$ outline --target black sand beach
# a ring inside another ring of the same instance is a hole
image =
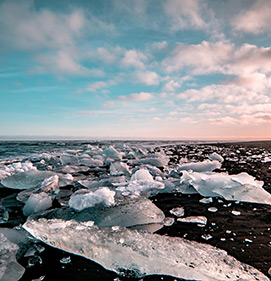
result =
[[[173,208],[183,206],[186,216],[206,216],[208,220],[206,227],[200,227],[195,224],[178,222],[176,216],[174,225],[162,227],[157,233],[163,235],[182,237],[187,239],[209,244],[225,250],[240,261],[253,266],[268,276],[268,271],[271,266],[271,206],[265,205],[240,202],[231,202],[218,198],[213,198],[213,203],[203,204],[198,201],[204,197],[198,195],[175,194],[159,194],[150,199],[169,217],[175,217],[169,211]],[[42,243],[37,243],[46,249],[33,259],[29,266],[29,258],[21,257],[18,261],[27,269],[20,281],[35,280],[126,280],[126,277],[119,277],[114,273],[106,270],[92,261],[50,247]],[[222,155],[226,153],[229,157],[223,162],[221,169],[215,172],[227,172],[231,174],[245,172],[264,182],[264,188],[271,193],[271,162],[264,163],[256,158],[248,159],[246,154],[258,155],[266,151],[271,152],[271,140],[262,142],[222,143],[207,145],[201,145],[201,149],[207,154],[216,151]],[[10,217],[9,222],[0,226],[10,228],[24,222],[24,217],[21,211],[21,206],[15,203],[16,194],[11,190],[1,189],[0,195],[9,207]],[[171,152],[171,164],[177,163],[182,157],[201,160],[201,156],[196,155],[198,145],[190,145],[186,146],[168,146],[164,149]],[[148,276],[140,280],[180,280],[173,277],[163,276]],[[218,208],[216,212],[208,211],[210,207]],[[61,260],[70,256],[70,261]],[[241,161],[241,157],[246,157],[247,161]],[[56,207],[60,203],[54,202]],[[134,280],[131,276],[128,280]]]

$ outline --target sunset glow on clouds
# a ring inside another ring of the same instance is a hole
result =
[[[40,0],[24,1],[0,1],[0,92],[1,136],[46,136],[80,138],[187,139],[271,139],[271,22],[270,18],[271,2],[267,0],[210,1],[206,0],[148,0],[130,1],[126,0],[98,1],[44,1]]]

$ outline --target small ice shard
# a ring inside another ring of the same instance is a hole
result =
[[[204,234],[200,237],[203,238],[205,240],[209,240],[213,238],[210,234]],[[247,281],[248,281],[248,280],[247,279]]]
[[[248,240],[246,237],[245,242],[252,243],[253,241],[249,239]]]
[[[184,213],[184,208],[182,207],[175,207],[177,208],[173,208],[172,210],[168,211],[175,216],[179,217],[183,217],[185,212]]]
[[[219,210],[215,207],[209,207],[208,210],[210,212],[217,212]]]
[[[51,196],[44,192],[40,192],[35,194],[36,193],[31,194],[26,203],[23,209],[23,212],[25,216],[29,216],[30,214],[46,210],[51,207],[52,207],[52,200]]]
[[[117,161],[118,162],[115,162],[111,163],[110,168],[110,174],[113,176],[125,175],[129,175],[130,173],[128,165],[125,163]]]
[[[189,171],[187,170],[191,170],[195,172],[206,172],[221,168],[221,163],[217,161],[203,160],[205,161],[199,162],[194,162],[182,164],[178,169],[177,172],[179,173],[183,171],[184,170]]]
[[[70,256],[66,257],[63,257],[60,261],[61,264],[67,264],[71,262],[71,260]]]
[[[183,218],[178,218],[177,221],[185,223],[194,223],[205,226],[207,223],[207,218],[204,216],[191,216]]]
[[[102,204],[106,206],[110,206],[115,204],[114,195],[115,197],[115,191],[110,190],[108,187],[102,187],[93,192],[88,190],[84,189],[79,190],[72,195],[68,203],[70,207],[76,210],[80,211],[86,208],[92,207],[97,204]]]
[[[210,172],[202,173],[195,172],[189,173],[186,171],[182,171],[183,174],[180,181],[181,185],[189,185],[193,187],[200,194],[205,197],[215,197],[219,196],[227,200],[231,200],[247,202],[267,204],[271,204],[271,194],[262,188],[263,182],[255,180],[255,178],[251,176],[246,173],[241,173],[237,175],[229,175],[227,174]]]
[[[86,227],[79,230],[75,229],[81,224],[73,221],[39,219],[38,221],[28,220],[23,227],[36,238],[41,240],[45,243],[68,252],[82,256],[95,261],[107,269],[125,275],[129,272],[136,278],[141,278],[147,275],[158,274],[167,275],[190,280],[214,281],[231,280],[243,280],[250,281],[255,280],[268,281],[269,279],[259,271],[248,265],[243,264],[227,254],[227,252],[209,245],[186,240],[181,238],[170,237],[129,230],[126,228],[120,228],[117,232],[110,228]],[[65,223],[66,227],[58,229],[54,229],[53,225],[60,222]],[[124,237],[124,243],[120,242]]]
[[[170,217],[166,217],[163,222],[164,226],[169,226],[173,225],[175,221],[174,218]]]
[[[23,275],[25,270],[16,260],[16,254],[19,248],[16,244],[9,241],[4,234],[0,233],[0,280],[3,281],[19,280],[22,276]]]
[[[213,161],[215,160],[221,162],[221,164],[224,160],[224,158],[220,155],[217,153],[215,152],[209,155],[209,159]]]
[[[232,210],[231,213],[236,216],[242,215],[241,214],[241,212],[239,211]]]
[[[207,198],[203,198],[200,200],[199,201],[199,202],[204,204],[208,204],[213,202],[213,198],[211,197]]]

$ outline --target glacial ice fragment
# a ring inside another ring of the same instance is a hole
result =
[[[194,223],[199,224],[205,226],[207,223],[207,218],[203,216],[189,216],[191,217],[179,218],[178,217],[177,221],[185,223]]]
[[[51,196],[44,192],[42,192],[35,194],[36,193],[31,194],[26,203],[23,209],[23,212],[25,216],[27,216],[33,213],[43,211],[51,207],[52,207],[52,200]]]
[[[215,160],[216,161],[204,160],[206,161],[198,162],[194,162],[182,164],[178,169],[177,172],[179,173],[183,171],[184,170],[189,171],[187,170],[191,170],[195,172],[202,172],[213,171],[213,170],[221,168],[221,163]]]
[[[28,161],[24,162],[19,162],[4,166],[0,168],[0,180],[2,180],[7,177],[17,174],[30,171],[33,170],[37,170],[37,168],[33,166],[32,162]]]
[[[24,172],[12,175],[3,179],[1,182],[5,187],[16,189],[26,189],[35,187],[39,184],[45,179],[55,175],[55,173],[48,171],[44,171],[30,170],[32,171]]]
[[[129,175],[130,173],[129,168],[127,164],[119,161],[111,163],[110,168],[110,174],[113,176],[125,175]]]
[[[110,206],[115,204],[114,195],[115,197],[115,191],[113,191],[106,187],[102,187],[93,192],[88,190],[84,189],[79,190],[72,195],[68,203],[70,207],[79,211],[80,211],[86,208],[92,207],[97,204],[102,204],[106,206]]]
[[[136,165],[147,164],[158,167],[163,167],[167,165],[169,161],[169,159],[165,154],[159,153],[151,153],[153,154],[148,154],[144,156],[137,160],[129,160],[128,163],[132,165]]]
[[[215,152],[211,154],[210,153],[209,158],[210,160],[214,160],[218,161],[222,163],[224,160],[224,158],[220,155],[217,153]]]
[[[39,219],[38,221],[28,220],[23,227],[35,237],[52,246],[87,258],[93,260],[109,270],[112,270],[123,275],[128,272],[132,272],[138,278],[148,275],[155,274],[163,274],[191,280],[213,281],[236,280],[250,281],[255,280],[268,281],[269,279],[260,272],[252,267],[241,263],[231,256],[228,255],[226,251],[218,249],[212,246],[182,239],[134,231],[123,228],[116,230],[109,228],[88,227],[75,221],[71,221]],[[59,228],[53,226],[60,223],[66,226]]]
[[[178,217],[183,217],[185,213],[184,208],[182,207],[178,207],[174,208],[171,210],[169,212],[174,215]]]
[[[22,276],[25,270],[16,260],[16,252],[18,251],[19,247],[15,244],[9,241],[4,234],[0,233],[0,280],[3,281],[19,280]]]
[[[65,220],[75,220],[81,222],[94,224],[100,227],[109,227],[114,226],[131,227],[147,225],[150,226],[155,224],[159,224],[163,225],[163,221],[165,217],[164,213],[154,204],[148,199],[144,197],[131,197],[127,196],[116,200],[116,204],[112,206],[106,207],[100,204],[76,212],[72,209],[68,208],[57,209],[49,211],[40,215],[35,216],[35,218],[42,216],[44,216],[47,218],[57,218]],[[160,226],[158,229],[162,227]]]
[[[231,175],[219,173],[205,172],[207,173],[199,173],[195,172],[189,173],[187,171],[183,171],[183,174],[181,178],[181,184],[188,185],[192,186],[197,192],[203,196],[208,197],[221,197],[227,200],[231,200],[247,202],[267,204],[271,204],[271,194],[262,188],[263,182],[255,180],[255,178],[251,176],[246,173],[241,173],[237,175]]]

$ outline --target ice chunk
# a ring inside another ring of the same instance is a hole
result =
[[[72,183],[74,179],[72,175],[71,174],[67,174],[63,175],[64,174],[59,174],[59,187],[64,187],[64,186],[72,184]]]
[[[25,270],[16,260],[16,252],[18,251],[19,247],[15,244],[11,242],[6,238],[4,234],[0,233],[0,280],[2,281],[19,280],[22,276]]]
[[[203,198],[199,200],[199,202],[204,204],[208,204],[213,202],[213,198],[211,197],[207,198]]]
[[[219,173],[196,173],[198,172],[188,173],[187,171],[183,171],[183,174],[181,178],[181,184],[191,185],[196,190],[203,196],[208,197],[216,197],[216,196],[225,198],[227,200],[231,200],[247,202],[267,204],[271,204],[271,194],[262,188],[263,182],[254,180],[256,179],[246,173],[241,173],[237,175],[231,175]]]
[[[109,270],[125,275],[132,274],[136,277],[140,278],[146,275],[157,274],[162,274],[190,280],[214,281],[231,280],[245,280],[250,281],[255,280],[268,281],[269,279],[260,272],[252,267],[241,263],[234,258],[228,255],[226,251],[218,249],[212,246],[191,241],[180,238],[170,237],[129,230],[126,228],[120,228],[116,230],[109,228],[88,227],[80,224],[79,222],[71,221],[39,219],[39,221],[29,220],[24,224],[24,228],[35,237],[52,246],[87,258],[93,260]],[[53,225],[60,222],[65,223],[66,227],[58,229],[54,229]]]
[[[31,194],[35,193],[36,194],[42,192],[44,192],[53,197],[59,192],[58,184],[59,182],[59,176],[58,178],[57,174],[46,179],[39,185],[35,188],[30,188],[21,192],[17,195],[16,199],[24,203],[26,203],[26,202],[31,195]]]
[[[179,173],[183,171],[184,170],[191,170],[195,172],[200,172],[213,171],[213,170],[221,168],[221,163],[217,161],[216,161],[204,160],[206,161],[198,162],[194,162],[182,164],[178,169],[177,172]]]
[[[106,158],[109,158],[115,160],[121,160],[122,158],[122,153],[118,152],[113,146],[109,146],[109,147],[105,149],[102,153]]]
[[[174,208],[168,212],[170,212],[170,213],[178,217],[180,217],[184,216],[184,208],[182,207],[176,207],[178,208]]]
[[[74,193],[71,197],[68,203],[70,207],[79,211],[84,210],[82,209],[88,208],[100,203],[106,206],[110,206],[115,204],[114,195],[115,197],[115,191],[110,190],[108,187],[103,187],[93,192],[85,189],[84,190],[82,189]]]
[[[224,158],[220,155],[217,153],[215,152],[211,154],[210,153],[209,158],[210,160],[214,160],[218,161],[222,163],[224,160]]]
[[[17,174],[30,171],[33,170],[37,170],[37,168],[33,166],[32,162],[28,161],[22,163],[20,162],[14,163],[0,168],[0,180],[2,180],[7,177]]]
[[[131,181],[136,181],[134,180],[140,181],[138,180],[143,181],[154,181],[152,176],[147,169],[141,169],[137,170],[133,175],[132,174]]]
[[[117,189],[119,191],[124,195],[132,195],[130,194],[139,195],[144,195],[148,197],[148,196],[153,195],[159,191],[159,190],[164,188],[164,184],[161,182],[155,181],[152,176],[147,169],[138,169],[132,176],[128,185],[119,186]]]
[[[52,207],[52,200],[51,196],[44,192],[42,192],[35,194],[36,193],[31,194],[26,203],[23,209],[23,212],[25,216],[27,216],[33,213],[43,211],[51,207]]]
[[[78,165],[79,163],[78,157],[74,156],[76,155],[62,154],[60,157],[61,164],[65,166],[66,165]]]
[[[155,205],[148,199],[144,197],[138,197],[134,198],[130,197],[123,197],[125,198],[118,199],[116,205],[106,207],[100,204],[94,206],[89,208],[84,209],[79,212],[74,212],[74,210],[69,208],[58,209],[49,211],[44,214],[47,218],[61,218],[67,220],[73,219],[77,221],[84,222],[94,222],[96,226],[103,227],[120,226],[125,227],[129,227],[141,225],[147,225],[158,223],[162,224],[165,217],[164,213]]]
[[[104,164],[103,160],[95,159],[94,159],[90,157],[85,158],[87,157],[80,159],[80,164],[83,165],[87,166],[88,167],[100,167],[104,165]]]
[[[182,218],[178,218],[177,221],[187,223],[194,223],[199,224],[205,226],[207,223],[207,218],[204,216],[190,216],[188,217]]]
[[[119,161],[117,162],[111,163],[110,168],[110,174],[114,176],[125,175],[129,175],[130,173],[128,165],[126,163],[120,162]]]
[[[129,160],[128,164],[135,165],[147,164],[158,167],[163,167],[167,165],[169,161],[169,158],[164,154],[160,153],[156,153],[154,154],[148,154],[144,156],[137,160]]]
[[[2,185],[9,188],[18,189],[26,189],[35,187],[39,184],[45,179],[55,175],[55,173],[48,171],[43,171],[31,170],[31,171],[19,173],[5,178],[1,181]]]
[[[219,210],[215,207],[209,207],[208,210],[210,212],[217,212]]]

